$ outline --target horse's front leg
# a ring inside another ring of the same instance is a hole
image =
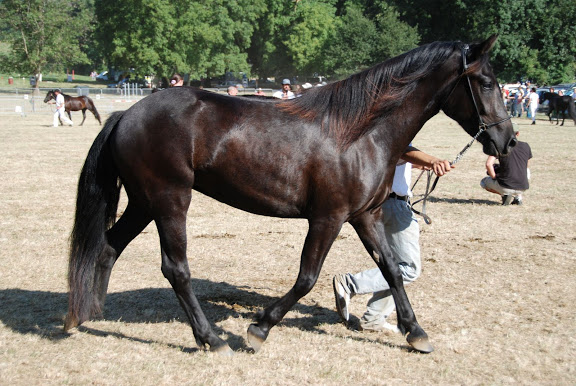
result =
[[[256,315],[256,323],[251,324],[248,329],[248,340],[250,344],[257,353],[267,337],[271,328],[280,322],[287,312],[304,296],[312,289],[318,278],[321,268],[331,246],[340,231],[343,221],[331,219],[315,219],[309,221],[309,230],[304,245],[301,257],[300,269],[296,282],[289,292],[262,311]]]
[[[182,188],[180,192],[172,186],[167,191],[172,190],[170,194],[163,192],[155,196],[153,204],[154,219],[156,223],[160,238],[162,259],[162,273],[170,283],[191,325],[197,344],[201,347],[209,346],[210,351],[229,355],[233,353],[228,344],[217,336],[213,331],[192,289],[190,272],[186,252],[187,241],[186,232],[186,216],[191,194],[188,188]]]
[[[380,209],[374,213],[367,212],[350,222],[356,231],[366,249],[380,269],[389,287],[395,303],[399,329],[406,337],[408,343],[416,350],[425,353],[433,352],[433,347],[429,342],[427,334],[418,323],[404,288],[403,279],[399,266],[399,260],[393,254],[386,237],[386,230]]]
[[[86,116],[86,108],[82,109],[82,113],[83,117],[81,124],[79,125],[82,126],[85,120]]]

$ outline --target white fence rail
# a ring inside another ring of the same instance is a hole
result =
[[[109,114],[114,111],[124,110],[151,93],[151,89],[145,89],[134,87],[134,85],[124,85],[127,87],[119,88],[112,88],[106,89],[82,87],[72,88],[62,88],[62,93],[74,96],[80,96],[85,95],[90,97],[101,115],[105,114]],[[53,88],[41,88],[37,90],[32,88],[15,88],[13,89],[0,89],[0,116],[25,116],[33,114],[43,114],[48,115],[56,111],[53,104],[48,104],[43,102],[47,92]],[[250,94],[254,93],[256,89],[250,88],[239,90],[239,95]],[[218,93],[226,93],[226,88],[206,89]],[[272,90],[266,89],[267,93],[271,94]],[[90,114],[91,113],[87,113],[87,119]],[[72,114],[74,119],[74,111]]]
[[[47,92],[53,88],[41,88],[37,90],[32,88],[16,88],[10,89],[0,90],[0,115],[23,116],[34,114],[49,114],[55,112],[55,108],[53,104],[43,103]],[[108,114],[114,111],[127,109],[130,106],[144,97],[150,94],[151,90],[122,88],[116,89],[107,89],[85,88],[79,87],[70,89],[64,88],[61,89],[63,93],[73,96],[80,96],[85,95],[90,97],[94,102],[100,114]]]

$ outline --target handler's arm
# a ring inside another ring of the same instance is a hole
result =
[[[442,176],[450,171],[450,170],[456,166],[451,165],[448,160],[442,160],[438,158],[425,153],[412,146],[409,146],[406,151],[401,157],[404,160],[421,167],[427,170],[433,170],[436,175]]]
[[[496,174],[494,168],[494,164],[496,160],[496,157],[492,156],[489,156],[486,162],[486,167],[488,174],[492,179],[496,179]]]

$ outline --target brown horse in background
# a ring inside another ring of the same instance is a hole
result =
[[[72,120],[70,111],[82,111],[83,119],[80,125],[81,127],[85,120],[85,111],[87,110],[91,111],[100,124],[102,124],[100,116],[96,108],[92,99],[86,96],[73,97],[69,95],[62,93],[65,99],[65,111]],[[56,100],[56,96],[53,90],[49,90],[43,102],[47,103],[51,100]]]

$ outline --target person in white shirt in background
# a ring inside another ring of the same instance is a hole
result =
[[[53,126],[58,128],[59,124],[59,120],[63,122],[63,124],[68,124],[69,126],[73,126],[73,122],[66,116],[65,109],[65,99],[63,94],[62,94],[60,88],[53,91],[56,95],[55,103],[56,105],[56,111],[53,117]]]
[[[282,84],[282,90],[278,91],[273,94],[273,97],[280,99],[291,99],[295,98],[295,94],[291,91],[291,84],[289,79],[283,79]]]
[[[532,119],[532,125],[535,125],[536,116],[536,112],[539,104],[539,97],[536,91],[536,87],[532,87],[528,98],[528,107],[530,111],[530,115]]]

